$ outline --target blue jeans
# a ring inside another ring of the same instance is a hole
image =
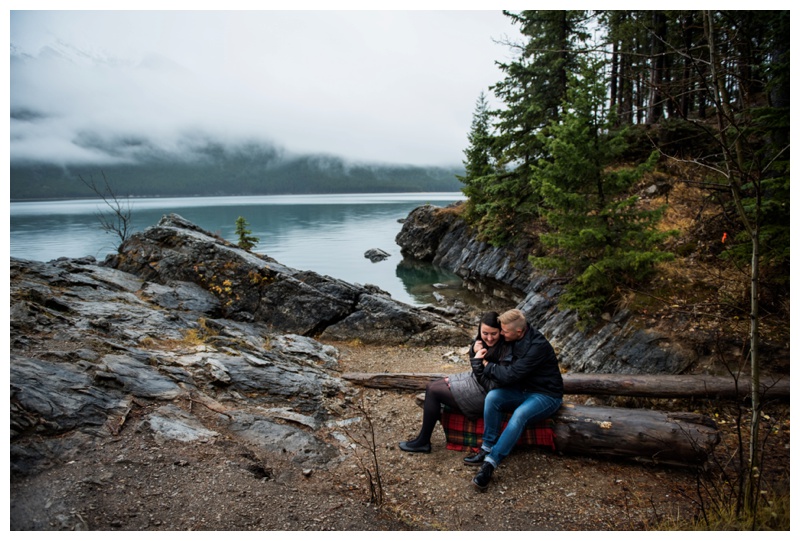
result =
[[[509,454],[529,422],[534,423],[552,416],[560,407],[562,403],[562,399],[539,393],[525,392],[516,389],[506,388],[498,388],[490,391],[486,397],[484,409],[484,431],[482,445],[483,450],[489,452],[485,460],[497,467],[504,458]],[[505,412],[513,412],[506,428],[500,433],[502,423]]]

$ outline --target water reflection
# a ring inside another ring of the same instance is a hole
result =
[[[396,266],[396,275],[402,282],[407,292],[416,300],[421,303],[430,303],[435,302],[433,292],[444,287],[435,287],[436,284],[450,288],[461,288],[462,281],[457,275],[426,262],[405,258]]]
[[[481,307],[492,301],[486,296],[469,289],[465,284],[461,277],[449,271],[436,266],[431,263],[408,258],[404,258],[396,267],[396,275],[400,279],[409,295],[419,304],[435,304],[442,301],[446,304],[452,304],[456,302],[462,302],[470,306]],[[494,306],[492,309],[501,309]]]

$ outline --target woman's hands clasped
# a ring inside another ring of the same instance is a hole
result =
[[[483,366],[487,366],[488,362],[485,357],[488,352],[488,350],[485,346],[481,340],[476,340],[473,347],[473,350],[475,354],[474,358],[482,361]]]

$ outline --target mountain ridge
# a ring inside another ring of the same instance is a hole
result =
[[[336,193],[438,192],[460,191],[462,185],[455,176],[463,173],[463,168],[457,167],[352,162],[340,157],[324,154],[287,155],[279,148],[261,143],[226,145],[213,140],[200,140],[186,146],[182,152],[166,151],[145,138],[120,138],[113,140],[86,134],[82,141],[83,145],[119,159],[119,163],[97,164],[61,164],[27,161],[12,161],[10,168],[10,197],[12,201],[91,197],[95,195],[80,179],[91,180],[101,187],[104,177],[117,197],[159,197]]]

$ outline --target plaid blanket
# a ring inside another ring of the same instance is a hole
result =
[[[481,446],[484,427],[482,418],[472,422],[462,414],[454,411],[444,405],[441,418],[441,423],[444,429],[447,443],[447,449],[457,451],[468,451],[477,452]],[[516,444],[518,446],[542,446],[555,450],[552,419],[545,419],[525,429]],[[511,415],[509,412],[505,417],[502,427],[504,430]]]

